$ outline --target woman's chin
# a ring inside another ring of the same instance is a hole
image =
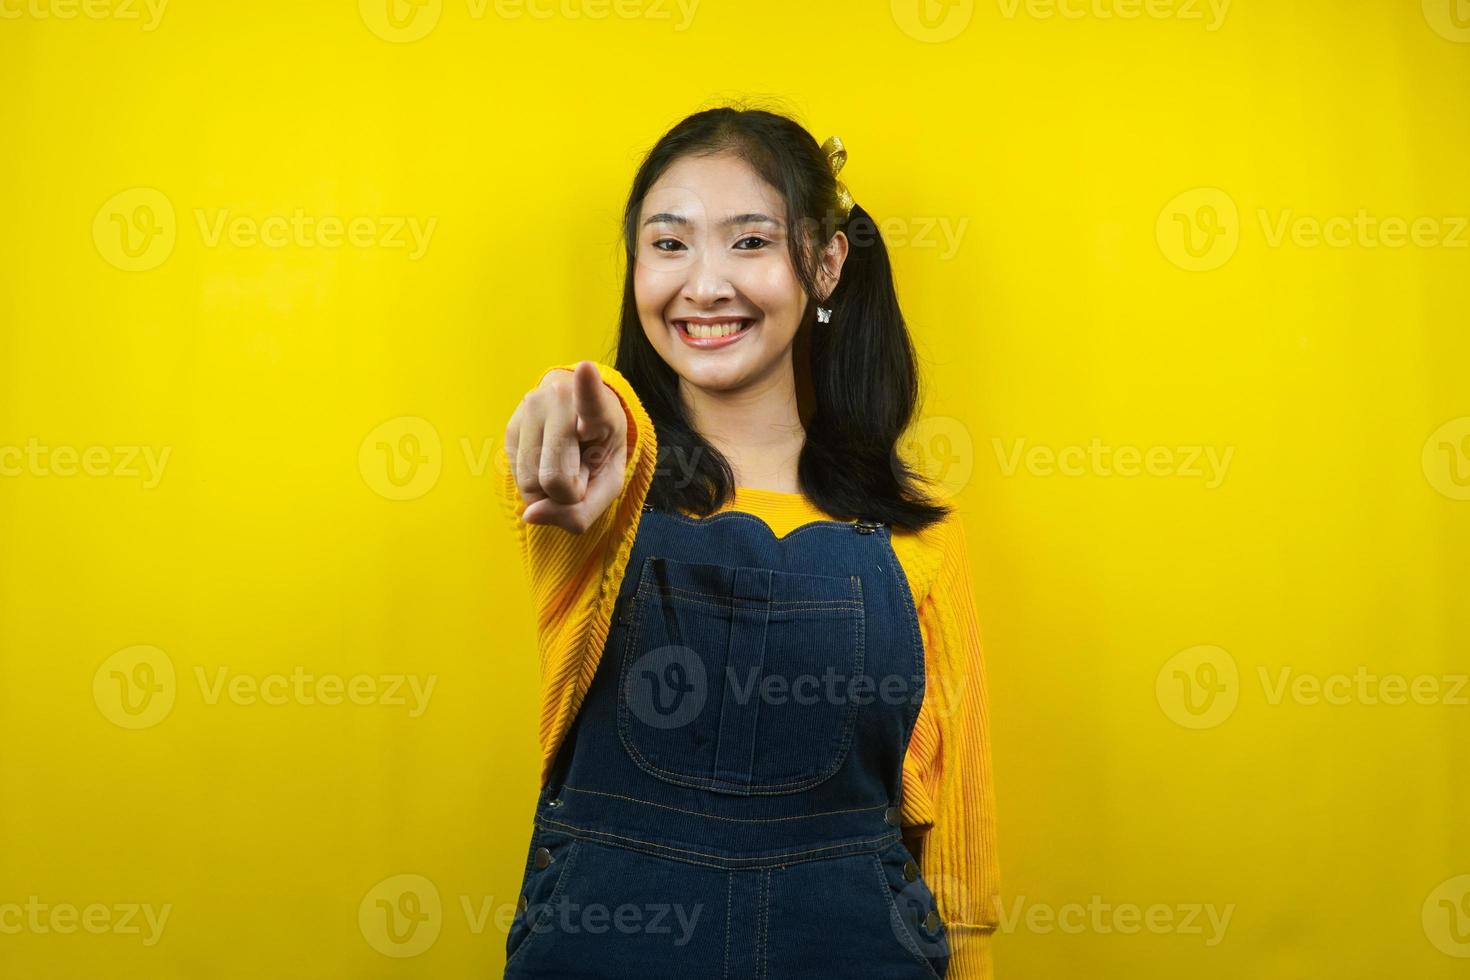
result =
[[[706,392],[724,392],[738,389],[745,383],[746,373],[740,366],[733,364],[712,365],[708,364],[694,364],[692,365],[676,365],[675,370],[686,383]]]

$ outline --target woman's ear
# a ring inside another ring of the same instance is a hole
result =
[[[835,289],[840,277],[841,271],[849,251],[849,242],[844,232],[837,231],[825,248],[821,256],[819,282],[820,287],[819,294],[824,302]]]

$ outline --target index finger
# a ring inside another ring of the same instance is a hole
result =
[[[613,403],[605,397],[606,388],[594,361],[581,361],[574,370],[574,409],[578,424],[578,437],[585,442],[603,437],[614,425],[616,420],[612,413]]]

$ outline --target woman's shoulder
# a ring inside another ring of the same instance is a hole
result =
[[[940,519],[918,530],[894,529],[892,539],[894,549],[909,578],[915,604],[919,604],[931,594],[945,564],[964,549],[964,534],[961,512],[953,497],[944,491],[930,491],[930,499],[945,506],[948,512]]]

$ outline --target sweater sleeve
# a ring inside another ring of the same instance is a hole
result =
[[[931,820],[920,836],[920,863],[949,936],[951,956],[947,975],[952,980],[992,980],[992,940],[998,921],[999,881],[986,681],[981,634],[974,605],[968,552],[959,513],[953,510],[942,526],[942,558],[933,586],[918,610],[925,648],[926,690],[912,740],[923,798],[916,807]]]
[[[522,557],[536,621],[541,686],[538,734],[542,757],[540,784],[545,785],[562,741],[572,723],[595,674],[610,627],[611,615],[655,469],[656,437],[653,424],[627,380],[611,366],[594,361],[603,380],[619,397],[627,417],[627,457],[621,493],[589,530],[579,535],[553,525],[527,524],[520,519],[527,505],[519,493],[509,459],[502,467],[501,508],[512,523]],[[552,370],[574,370],[579,361],[546,369],[540,379]]]

